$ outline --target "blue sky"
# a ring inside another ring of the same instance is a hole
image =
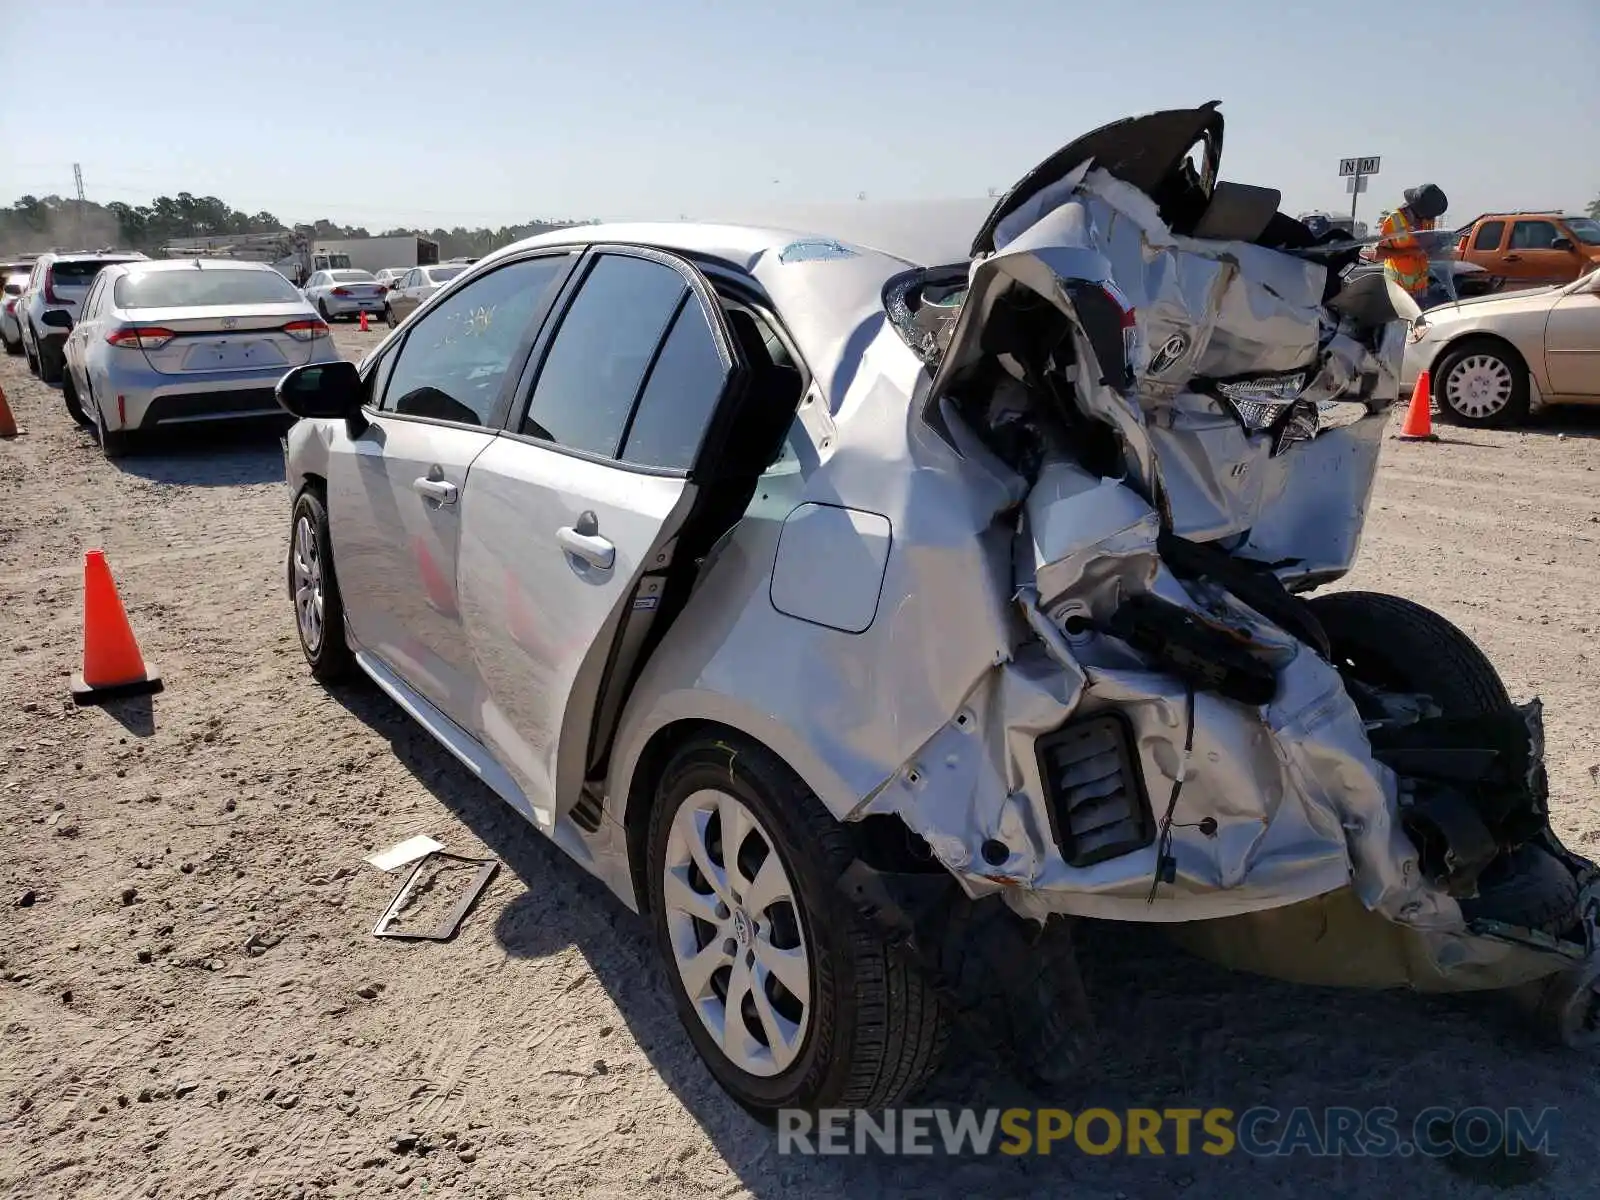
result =
[[[1282,188],[1287,210],[1349,210],[1336,162],[1345,155],[1383,156],[1361,212],[1372,217],[1407,185],[1434,180],[1449,193],[1454,218],[1494,207],[1583,206],[1600,191],[1600,4],[1595,0],[1531,0],[1476,8],[1438,0],[1293,4],[1230,0],[1196,3],[927,0],[919,5],[811,0],[794,5],[592,0],[567,5],[509,0],[241,5],[205,0],[0,0],[0,204],[25,193],[70,195],[78,161],[91,199],[145,201],[158,192],[213,194],[244,210],[363,224],[496,225],[539,216],[700,216],[773,204],[965,198],[1007,185],[1062,142],[1117,116],[1220,98],[1229,122],[1223,176]]]

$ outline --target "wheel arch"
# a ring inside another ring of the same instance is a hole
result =
[[[1482,342],[1493,344],[1497,349],[1503,349],[1528,375],[1531,383],[1538,389],[1539,381],[1526,357],[1511,340],[1493,330],[1471,329],[1456,335],[1438,349],[1430,365],[1430,370],[1435,369],[1451,355],[1469,343]],[[1442,380],[1433,380],[1435,388],[1442,385]]]
[[[656,787],[675,753],[692,742],[706,739],[726,741],[735,754],[742,748],[770,755],[797,777],[842,824],[844,812],[858,801],[826,767],[805,752],[804,745],[784,736],[782,729],[751,731],[760,719],[735,723],[705,714],[683,714],[670,719],[648,734],[636,752],[629,753],[617,763],[623,769],[612,792],[613,816],[625,834],[629,872],[639,912],[649,912],[646,843]]]

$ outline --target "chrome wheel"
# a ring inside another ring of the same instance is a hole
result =
[[[294,579],[294,599],[299,633],[306,650],[314,655],[320,647],[324,634],[324,603],[323,574],[318,532],[308,515],[302,514],[296,519],[292,549],[292,567]]]
[[[666,842],[661,891],[675,968],[698,1018],[733,1066],[751,1075],[771,1078],[795,1062],[808,1031],[813,992],[811,961],[796,903],[795,888],[767,830],[739,799],[721,790],[703,789],[688,796],[676,811]]]
[[[1470,419],[1485,420],[1502,412],[1511,401],[1515,380],[1511,366],[1497,355],[1476,352],[1460,359],[1453,367],[1444,382],[1443,401],[1456,412]]]

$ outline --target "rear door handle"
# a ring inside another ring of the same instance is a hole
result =
[[[442,480],[420,477],[413,481],[413,489],[425,497],[442,505],[455,504],[458,496],[458,490],[455,484]]]
[[[1511,262],[1522,261],[1522,255],[1515,253],[1509,253],[1504,256],[1504,261]]]
[[[557,532],[558,541],[565,551],[602,570],[610,570],[614,563],[616,549],[612,543],[597,534],[580,533],[575,527],[560,527]]]

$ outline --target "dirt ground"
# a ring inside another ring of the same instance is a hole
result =
[[[0,380],[26,435],[0,444],[0,901],[0,1194],[25,1198],[448,1195],[468,1197],[893,1195],[1133,1197],[1477,1196],[1594,1194],[1600,1154],[1600,1077],[1594,1063],[1541,1047],[1506,1007],[1488,1000],[1310,990],[1226,973],[1144,938],[1091,929],[1081,952],[1101,1028],[1098,1056],[1063,1095],[1032,1097],[966,1039],[924,1101],[986,1106],[1394,1105],[1406,1119],[1426,1105],[1561,1108],[1556,1159],[1495,1167],[1420,1159],[1093,1158],[1072,1151],[1045,1159],[794,1158],[721,1094],[695,1056],[672,1008],[646,927],[514,815],[373,687],[325,692],[305,672],[283,583],[289,499],[276,435],[209,437],[110,464],[66,415],[59,396],[7,357]],[[1439,445],[1388,444],[1355,585],[1398,592],[1445,612],[1484,644],[1516,696],[1545,698],[1556,826],[1577,849],[1600,852],[1600,419],[1580,413],[1504,434],[1446,430]],[[397,881],[362,864],[364,854],[423,831],[463,854],[496,854],[507,864],[453,943],[401,944],[369,935]],[[167,691],[152,699],[77,711],[67,695],[80,650],[82,552],[104,547],[146,656],[164,673]],[[340,329],[339,342],[353,358],[379,337]]]

